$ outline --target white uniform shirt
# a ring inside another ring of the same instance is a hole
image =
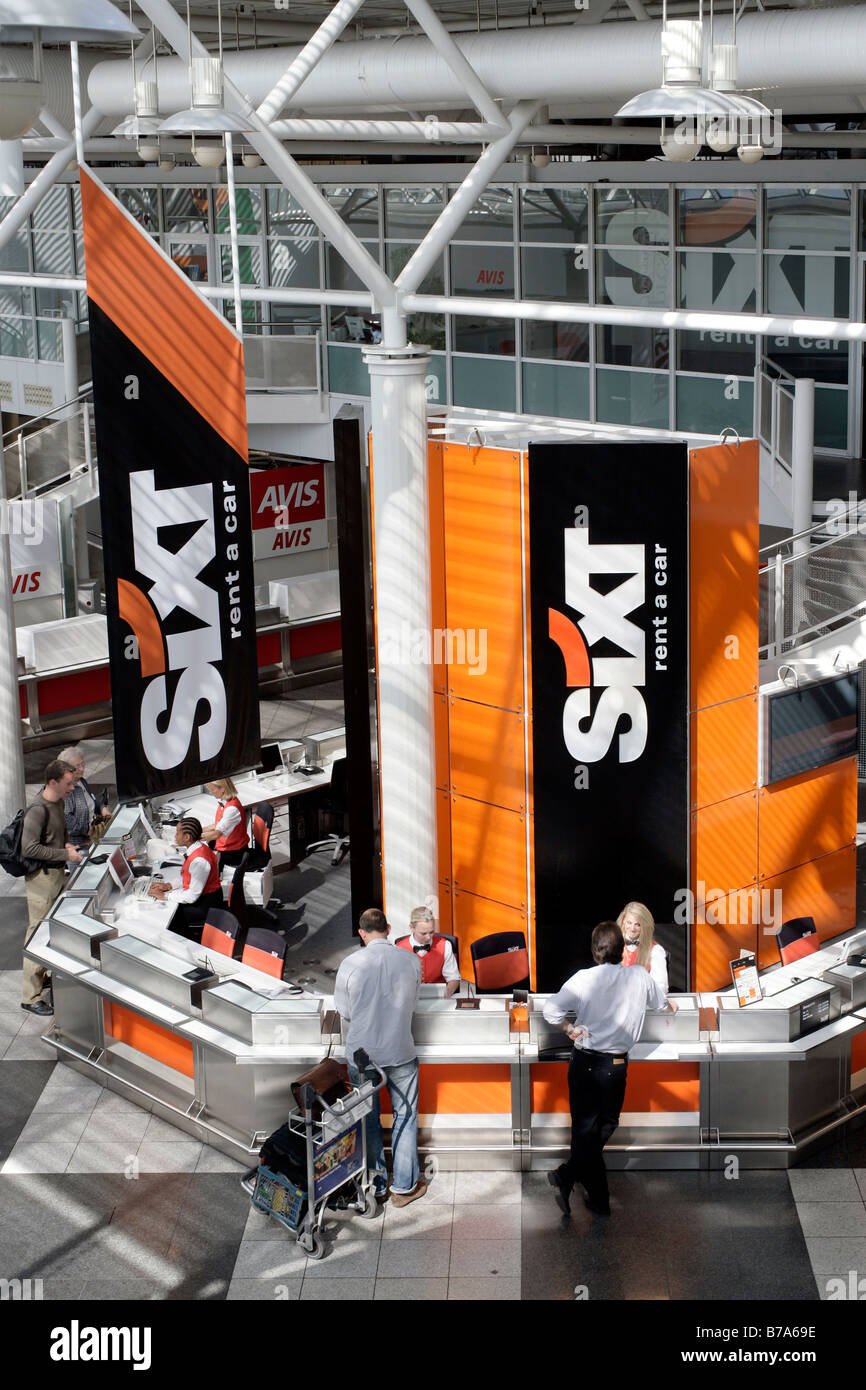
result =
[[[447,982],[461,980],[460,972],[451,943],[444,939],[444,956],[442,968],[442,977]],[[417,955],[419,960],[423,962],[429,952],[429,947],[420,955],[414,948],[422,945],[415,938],[411,930],[409,936],[413,951]]]
[[[587,1030],[588,1036],[574,1043],[577,1048],[584,1046],[596,1052],[625,1053],[634,1045],[640,1034],[647,1009],[660,1010],[666,1007],[666,996],[646,969],[631,968],[626,969],[617,964],[603,964],[576,972],[564,985],[558,993],[547,1000],[543,1009],[544,1019],[553,1024],[561,1023],[568,1012],[574,1012],[577,1024]]]
[[[190,904],[198,901],[204,891],[210,872],[211,865],[204,856],[199,856],[189,865],[190,887],[185,890],[181,887],[170,891],[165,896],[165,901],[173,903],[186,903]],[[197,849],[203,846],[203,841],[196,841],[189,849],[184,856],[185,860]]]
[[[240,823],[242,818],[241,813],[235,806],[227,806],[224,802],[219,802],[219,813],[214,825],[218,832],[218,836],[226,839]]]
[[[649,967],[649,973],[666,995],[669,990],[667,963],[667,954],[659,944],[654,942],[651,949]],[[627,942],[626,943],[626,953],[630,950]]]

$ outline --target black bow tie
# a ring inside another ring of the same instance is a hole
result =
[[[424,945],[413,945],[413,950],[416,954],[423,953],[427,953],[431,947]]]

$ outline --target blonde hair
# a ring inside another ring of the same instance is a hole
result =
[[[649,969],[651,951],[653,946],[654,928],[654,919],[649,909],[642,903],[633,901],[626,904],[617,918],[617,924],[622,930],[625,917],[629,915],[635,916],[640,924],[640,935],[638,947],[637,964]]]
[[[431,923],[435,921],[434,915],[431,909],[426,906],[422,906],[412,909],[410,916],[410,927],[420,922]]]
[[[206,784],[207,788],[222,788],[227,794],[229,798],[237,797],[237,789],[232,779],[228,777],[216,779]]]

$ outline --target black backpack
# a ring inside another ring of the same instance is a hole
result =
[[[24,817],[26,812],[26,808],[17,813],[7,827],[0,832],[0,866],[9,876],[18,877],[35,872],[46,867],[42,861],[22,857],[21,850]],[[48,813],[46,808],[43,835],[48,823]]]

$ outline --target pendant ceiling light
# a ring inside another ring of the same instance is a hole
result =
[[[146,162],[158,160],[160,151],[158,133],[159,129],[156,39],[155,29],[152,29],[152,47],[153,79],[138,79],[136,71],[135,47],[131,44],[131,65],[133,85],[133,114],[126,117],[111,131],[112,135],[135,140],[139,157]]]
[[[162,122],[159,129],[161,134],[217,135],[249,132],[253,129],[245,119],[225,110],[224,103],[223,56],[221,8],[218,4],[219,56],[192,57],[191,31],[189,5],[187,0],[187,24],[190,58],[189,74],[191,94],[191,107],[172,116]]]
[[[111,42],[140,37],[139,31],[107,0],[0,0],[0,43],[17,43],[28,42],[39,36],[52,43],[79,42]]]

